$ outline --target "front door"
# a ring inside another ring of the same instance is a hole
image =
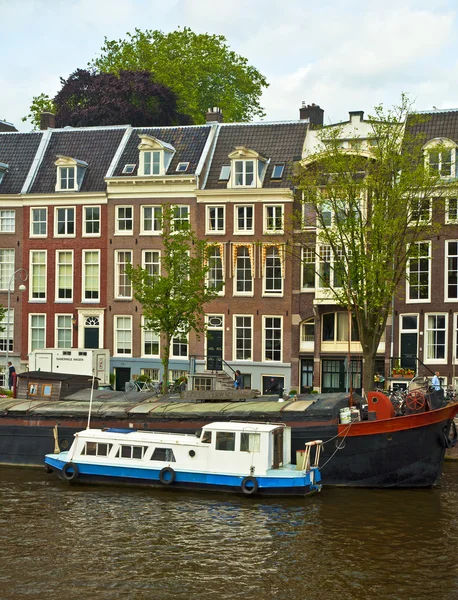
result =
[[[117,367],[115,370],[116,379],[115,382],[115,389],[118,391],[125,391],[125,384],[130,381],[131,377],[131,369],[127,368]]]
[[[322,359],[322,393],[327,393],[344,392],[349,391],[350,384],[349,375],[351,375],[351,386],[353,391],[360,394],[362,390],[362,364],[360,360],[351,360],[351,368],[349,372],[347,368],[348,360],[346,359],[341,360],[337,359],[333,360],[328,360]]]
[[[416,370],[417,342],[417,333],[406,333],[402,332],[401,335],[401,367],[406,368],[410,368]]]
[[[97,349],[99,348],[99,328],[89,327],[85,327],[84,332],[84,348]]]
[[[278,468],[283,465],[283,429],[278,429],[273,432],[274,449],[273,456],[273,468]]]
[[[212,371],[222,371],[223,343],[223,333],[221,330],[207,329],[207,370]]]

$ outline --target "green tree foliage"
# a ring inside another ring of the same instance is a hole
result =
[[[190,116],[194,123],[203,123],[208,108],[215,107],[222,109],[226,122],[246,121],[265,115],[259,101],[263,91],[268,85],[264,76],[243,57],[230,50],[223,35],[195,34],[190,28],[185,27],[166,34],[158,30],[144,30],[136,29],[134,34],[127,33],[127,40],[109,40],[105,37],[105,43],[101,50],[102,54],[92,62],[91,66],[100,72],[119,73],[122,69],[137,70],[147,70],[151,72],[155,81],[170,87],[178,95],[178,107],[179,111]]]
[[[43,93],[38,96],[33,97],[33,100],[29,110],[30,110],[29,114],[23,117],[22,120],[24,122],[29,121],[33,124],[33,129],[37,130],[40,129],[40,120],[42,112],[48,112],[55,113],[55,108],[52,99],[46,94]]]
[[[145,321],[144,328],[161,335],[163,375],[163,388],[165,394],[169,377],[169,366],[170,350],[173,338],[185,336],[192,330],[200,334],[204,329],[204,306],[218,295],[219,288],[207,286],[207,277],[209,270],[209,263],[207,259],[208,246],[205,240],[198,239],[188,223],[181,223],[178,228],[174,223],[177,207],[163,204],[162,228],[163,232],[162,238],[161,265],[160,274],[151,274],[140,266],[129,265],[126,271],[131,280],[135,297],[142,305],[142,310]]]
[[[426,140],[415,131],[414,124],[420,117],[410,113],[411,104],[404,95],[399,106],[387,111],[381,106],[375,107],[375,115],[368,119],[371,128],[370,141],[354,139],[350,149],[342,149],[342,126],[326,127],[317,132],[317,149],[308,155],[297,172],[298,201],[301,205],[297,213],[293,236],[296,247],[305,248],[315,256],[316,273],[320,292],[351,312],[357,324],[364,362],[363,388],[368,391],[374,387],[375,359],[378,346],[385,330],[394,295],[406,275],[406,267],[410,261],[420,261],[417,242],[436,232],[443,204],[440,200],[449,193],[451,184],[445,184],[434,171],[426,167],[422,147]],[[410,282],[417,276],[413,268]],[[405,128],[406,118],[409,126]]]

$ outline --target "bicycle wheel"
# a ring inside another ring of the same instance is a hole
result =
[[[135,391],[136,389],[135,383],[131,381],[129,381],[125,383],[125,392],[127,393]]]

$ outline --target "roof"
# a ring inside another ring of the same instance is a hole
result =
[[[83,375],[79,374],[70,374],[62,373],[48,372],[39,370],[37,371],[27,371],[17,374],[17,377],[26,379],[43,380],[64,381],[75,378],[84,378],[88,380],[88,382],[92,381],[92,376]]]
[[[269,432],[285,426],[281,424],[246,422],[234,422],[216,422],[210,423],[204,426],[203,429],[209,429],[213,431],[231,431],[235,432],[239,431],[248,432]]]
[[[34,181],[29,191],[33,193],[55,193],[56,177],[56,169],[55,162],[58,155],[70,157],[88,164],[81,187],[79,192],[102,192],[106,190],[105,177],[128,126],[120,126],[118,127],[83,128],[69,128],[50,130],[50,138]]]
[[[458,144],[458,109],[451,109],[449,110],[419,111],[408,116],[406,125],[410,130],[411,135],[421,135],[423,143],[435,138],[449,138]]]
[[[8,169],[5,174],[0,185],[0,194],[19,194],[27,177],[44,132],[33,132],[31,133],[0,133],[0,162],[8,165]]]
[[[167,170],[167,174],[177,174],[176,167],[179,162],[190,162],[187,171],[181,174],[190,174],[195,173],[212,127],[211,125],[201,125],[199,126],[159,127],[151,128],[133,128],[125,147],[114,170],[113,176],[135,176],[138,174],[139,152],[138,148],[140,141],[139,135],[147,135],[157,139],[169,146],[172,146],[176,151]],[[136,166],[132,173],[128,175],[122,173],[126,164],[135,164]]]
[[[221,124],[205,189],[225,189],[228,181],[219,181],[220,172],[223,165],[230,165],[229,154],[238,146],[244,146],[249,149],[256,151],[270,160],[264,178],[263,188],[280,188],[289,187],[292,176],[292,162],[301,160],[306,133],[309,125],[307,121],[302,120],[293,122],[232,124]],[[285,168],[281,180],[271,180],[272,171],[275,164],[284,164]]]

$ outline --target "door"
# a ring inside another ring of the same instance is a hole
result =
[[[360,394],[362,391],[362,362],[359,360],[350,360],[350,374],[347,369],[348,359],[339,360],[335,360],[322,360],[322,393],[332,393],[349,391],[350,382],[348,377],[351,373],[351,384],[353,392]]]
[[[402,332],[401,335],[401,367],[406,368],[410,368],[416,371],[417,341],[417,333],[406,333]]]
[[[84,348],[89,349],[99,349],[99,328],[89,327],[85,327],[84,332]]]
[[[116,379],[115,384],[115,389],[118,391],[125,391],[125,384],[130,381],[131,377],[131,369],[127,368],[117,367],[115,370]]]
[[[273,454],[273,468],[278,468],[283,465],[283,429],[278,429],[273,432],[274,449]]]
[[[223,333],[221,330],[217,330],[209,329],[207,332],[207,370],[214,371],[222,371],[222,364],[223,350],[222,346],[223,342]]]

